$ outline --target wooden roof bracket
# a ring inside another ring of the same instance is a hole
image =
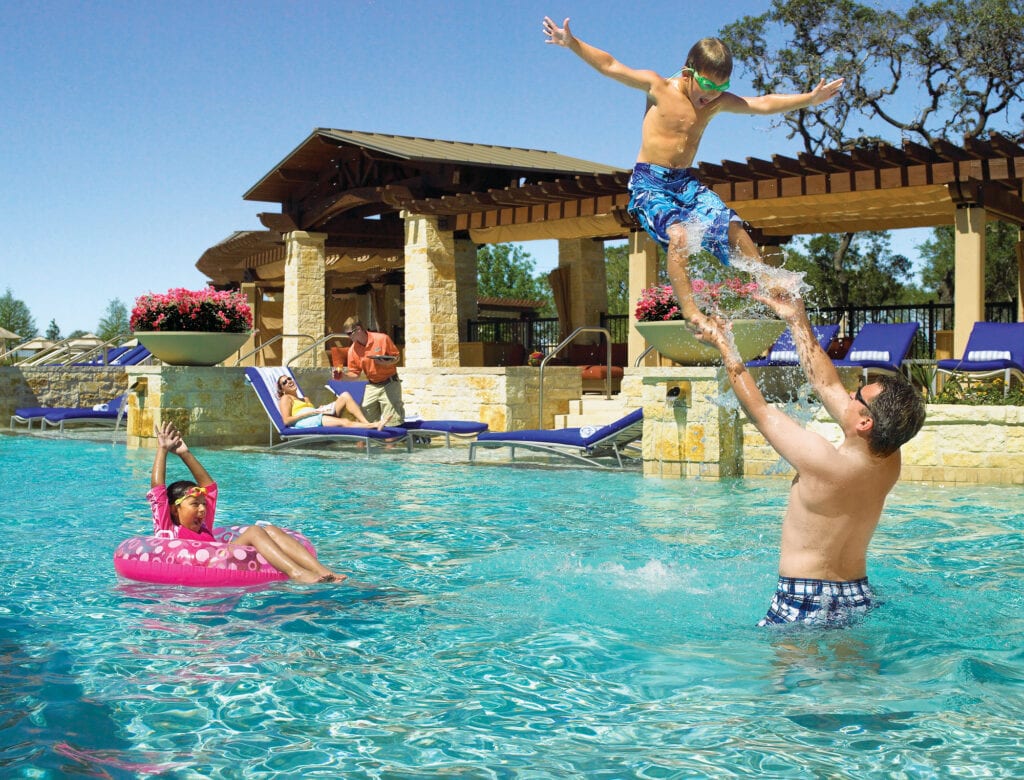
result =
[[[980,206],[1000,220],[1024,227],[1024,202],[1018,193],[996,182],[983,182],[975,180],[949,182],[946,186],[952,201],[957,208]]]

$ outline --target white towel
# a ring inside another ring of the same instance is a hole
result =
[[[967,353],[966,360],[976,362],[999,360],[1012,360],[1011,352],[1007,350],[972,350]]]
[[[798,353],[793,350],[782,350],[778,351],[772,351],[769,356],[771,361],[780,362],[798,362]]]
[[[851,361],[871,361],[890,362],[890,351],[853,350],[846,358]]]
[[[93,412],[94,411],[106,412],[110,410],[107,403],[103,403],[101,404],[97,404],[92,407]]]

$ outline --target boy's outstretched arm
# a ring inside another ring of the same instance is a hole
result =
[[[840,78],[827,83],[823,77],[810,92],[799,94],[770,94],[754,97],[742,97],[726,92],[721,101],[721,110],[729,112],[761,115],[783,113],[795,110],[819,105],[835,97],[842,88],[845,80]]]
[[[547,37],[546,43],[565,47],[572,51],[597,71],[628,86],[648,92],[655,85],[665,80],[655,72],[650,70],[637,70],[624,65],[608,53],[584,42],[574,36],[569,27],[569,18],[566,18],[560,28],[550,17],[545,17],[543,21],[544,32]]]

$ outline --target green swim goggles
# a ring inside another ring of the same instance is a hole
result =
[[[723,84],[718,84],[711,80],[698,74],[693,68],[685,67],[680,72],[690,71],[693,75],[693,79],[702,90],[724,92],[729,88],[730,84],[729,78]]]

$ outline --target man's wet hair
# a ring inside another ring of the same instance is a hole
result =
[[[703,38],[693,45],[686,58],[685,68],[691,68],[702,76],[707,77],[713,76],[723,80],[731,76],[733,67],[733,60],[731,52],[724,42],[717,38]]]
[[[889,455],[895,452],[918,433],[925,421],[926,411],[923,395],[910,382],[897,375],[882,375],[874,381],[883,388],[871,402],[868,408],[874,423],[868,441],[869,448],[874,453],[880,455]]]

